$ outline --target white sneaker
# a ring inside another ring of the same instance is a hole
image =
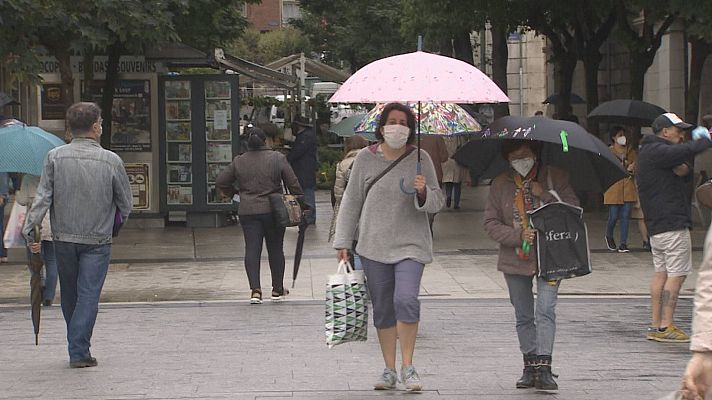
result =
[[[405,386],[407,391],[414,392],[420,392],[423,386],[418,374],[414,367],[412,365],[408,365],[403,367],[401,371],[401,380]]]
[[[392,390],[396,388],[397,378],[397,373],[395,369],[385,368],[382,373],[378,380],[374,385],[374,390]]]

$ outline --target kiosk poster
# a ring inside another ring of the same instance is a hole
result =
[[[151,113],[150,80],[119,80],[115,91],[112,114],[112,128],[111,149],[120,152],[151,152]],[[96,102],[100,103],[103,90],[104,81],[93,81],[91,85],[92,96]]]
[[[129,181],[133,197],[133,210],[147,210],[150,206],[150,187],[149,183],[150,177],[150,163],[126,163],[125,168]]]
[[[65,120],[66,108],[64,102],[64,98],[61,84],[51,83],[46,83],[41,85],[41,116],[43,120]]]

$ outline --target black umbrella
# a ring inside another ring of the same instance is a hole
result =
[[[602,103],[594,109],[588,114],[588,118],[596,122],[603,122],[632,125],[641,126],[650,126],[653,120],[657,117],[666,112],[663,108],[653,104],[637,100],[625,99],[618,99]]]
[[[293,268],[293,280],[292,287],[294,289],[299,269],[302,256],[305,237],[305,235],[308,225],[305,221],[304,223],[300,224],[298,228],[298,236],[296,244],[295,254]]]
[[[3,92],[0,92],[0,107],[2,107],[8,105],[19,105],[20,103],[15,100],[15,99]]]
[[[551,95],[545,99],[542,103],[543,104],[557,104],[560,102],[560,98],[561,98],[560,94],[556,93]],[[574,93],[570,93],[570,104],[585,104],[586,102],[585,100],[578,95]]]
[[[510,168],[500,153],[501,141],[506,139],[533,140],[544,142],[539,158],[546,165],[556,166],[568,172],[572,186],[577,190],[585,190],[604,192],[607,188],[627,175],[620,162],[603,142],[579,125],[568,121],[555,120],[540,116],[532,117],[523,117],[507,116],[497,120],[455,153],[453,157],[457,162],[470,168],[473,174],[485,178],[493,178]]]

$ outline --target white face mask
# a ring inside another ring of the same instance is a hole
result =
[[[406,126],[395,124],[391,125],[385,125],[383,128],[383,134],[384,140],[389,147],[393,149],[399,149],[403,147],[406,143],[410,134],[410,129]]]
[[[622,146],[625,146],[627,143],[627,139],[625,136],[621,136],[616,138],[616,143]]]
[[[535,158],[528,158],[518,159],[510,161],[510,164],[514,170],[522,176],[526,177],[531,170],[535,164]]]

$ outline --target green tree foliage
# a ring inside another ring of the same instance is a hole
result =
[[[340,67],[343,60],[351,70],[355,71],[370,62],[384,57],[415,50],[416,38],[402,38],[400,28],[403,11],[400,0],[385,0],[376,2],[368,0],[303,0],[299,2],[302,10],[302,19],[293,24],[302,30],[324,62]]]
[[[239,39],[224,48],[227,52],[236,56],[261,64],[266,64],[286,56],[303,52],[309,55],[312,51],[311,44],[298,28],[291,27],[287,27],[263,33],[260,33],[253,29],[247,29]]]

